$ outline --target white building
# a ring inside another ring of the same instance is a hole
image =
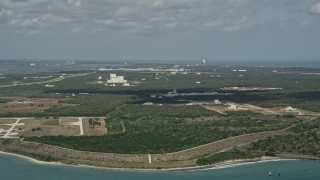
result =
[[[124,79],[124,76],[118,76],[115,74],[110,73],[110,79],[106,81],[108,82],[106,83],[115,84],[126,84],[127,82],[128,81]]]
[[[236,110],[237,109],[237,105],[234,103],[231,102],[229,103],[224,104],[228,106],[228,108],[226,109],[231,110]]]
[[[52,88],[54,87],[54,85],[46,84],[45,87]]]
[[[219,100],[215,99],[214,102],[214,104],[221,104],[221,102]]]
[[[153,102],[146,102],[141,105],[148,106],[152,106],[153,104]]]
[[[296,108],[294,108],[290,106],[289,106],[284,109],[286,112],[291,111],[296,111]]]
[[[237,105],[235,104],[231,104],[233,105],[229,105],[228,109],[230,110],[234,110],[237,109]]]

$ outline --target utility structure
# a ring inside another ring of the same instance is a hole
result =
[[[206,66],[206,60],[204,58],[202,61],[202,65],[205,66]]]

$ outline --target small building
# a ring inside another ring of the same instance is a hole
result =
[[[141,105],[148,106],[152,106],[153,104],[153,102],[146,102]]]
[[[191,102],[189,103],[185,104],[188,106],[202,105],[202,103],[195,102]]]
[[[46,84],[45,87],[52,88],[55,86],[53,85]]]
[[[297,109],[290,106],[289,106],[284,109],[286,112],[291,111],[295,111]]]
[[[237,105],[235,104],[231,104],[233,105],[229,105],[228,109],[230,110],[234,110],[237,109]]]
[[[237,105],[234,103],[231,102],[224,104],[228,106],[228,108],[226,109],[231,110],[236,110],[237,109]]]

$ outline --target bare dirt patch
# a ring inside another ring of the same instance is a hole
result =
[[[61,118],[59,119],[60,123],[66,123],[77,122],[80,120],[77,118]]]
[[[43,126],[42,125],[41,130],[37,130],[33,131],[29,129],[26,129],[23,133],[24,136],[60,136],[58,135],[67,136],[71,136],[78,135],[80,131],[78,126],[63,126],[65,127],[59,126]]]
[[[79,135],[80,131],[79,126],[65,125],[63,126],[59,124],[59,120],[55,119],[25,119],[20,121],[21,123],[25,123],[25,125],[18,127],[22,129],[21,134],[25,136],[56,136],[60,135],[65,136],[74,136]]]
[[[10,129],[11,126],[4,125],[0,125],[0,129],[2,129],[6,130]]]
[[[60,126],[59,120],[57,119],[47,119],[49,120],[44,120],[42,123],[43,126]]]

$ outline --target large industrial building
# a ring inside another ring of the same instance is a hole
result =
[[[110,79],[106,81],[108,82],[106,83],[115,84],[127,84],[127,80],[124,79],[124,76],[118,76],[115,74],[110,73]]]

